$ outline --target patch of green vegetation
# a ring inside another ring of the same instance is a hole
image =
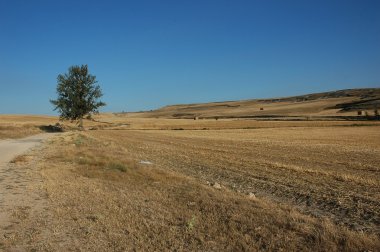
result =
[[[79,136],[78,134],[74,140],[74,142],[75,146],[80,147],[80,146],[89,145],[94,146],[103,145],[97,141],[96,141],[92,138],[89,137],[85,135],[79,134]]]
[[[193,215],[191,219],[187,221],[186,226],[187,230],[190,231],[194,229],[197,221],[195,216]]]
[[[127,166],[121,163],[116,162],[112,162],[108,164],[107,167],[109,169],[113,170],[117,170],[121,172],[127,172],[127,168],[128,170]]]
[[[75,162],[80,165],[85,165],[95,167],[103,167],[108,165],[109,159],[105,157],[101,156],[96,156],[89,154],[89,155],[81,153],[78,158],[77,156],[75,159]]]
[[[78,147],[84,144],[84,143],[86,139],[83,135],[78,135],[76,139],[74,140],[74,144]]]
[[[90,160],[86,158],[80,157],[79,158],[77,161],[78,164],[83,165],[88,165],[92,164],[91,160]]]

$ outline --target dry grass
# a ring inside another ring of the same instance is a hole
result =
[[[130,155],[137,159],[143,157],[150,160],[163,169],[174,171],[205,181],[217,181],[233,190],[246,193],[253,192],[263,197],[267,197],[299,207],[303,212],[318,216],[328,216],[338,223],[343,224],[350,228],[379,234],[380,198],[380,182],[378,162],[380,164],[380,135],[378,127],[354,127],[348,128],[295,128],[240,130],[198,131],[125,131],[97,132],[96,137],[105,141],[112,141],[125,148]]]
[[[16,157],[9,162],[17,164],[20,163],[25,163],[31,160],[32,158],[31,156],[27,155],[21,155]]]
[[[380,88],[375,89],[367,89],[345,90],[334,92],[318,93],[292,97],[252,100],[229,101],[194,104],[183,104],[167,106],[156,110],[140,113],[131,113],[130,116],[137,117],[160,118],[194,118],[195,116],[207,118],[216,117],[228,117],[263,116],[274,115],[284,117],[288,116],[313,117],[350,116],[357,116],[357,110],[364,110],[373,115],[373,110],[380,101]]]
[[[129,114],[125,115],[106,113],[94,116],[95,121],[89,120],[84,120],[85,127],[90,130],[107,130],[111,129],[120,130],[133,130],[137,129],[142,130],[210,130],[233,129],[247,129],[270,128],[307,127],[322,127],[343,126],[347,127],[366,126],[380,126],[380,122],[376,121],[363,121],[359,123],[351,121],[259,121],[253,120],[221,119],[218,120],[206,119],[196,121],[187,119],[166,119],[144,118],[136,118]],[[75,122],[63,121],[59,122],[57,117],[43,116],[7,115],[0,115],[0,139],[13,138],[20,138],[44,132],[43,127],[50,125],[54,125],[58,122],[64,126],[67,130],[79,130]]]
[[[309,170],[324,171],[323,162],[335,165],[341,163],[338,150],[332,147],[339,137],[331,138],[331,134],[338,134],[340,129],[313,129],[312,135],[308,135],[307,129],[279,129],[282,141],[271,129],[236,131],[92,131],[81,133],[66,133],[52,140],[45,150],[45,161],[40,164],[50,202],[51,219],[46,222],[31,219],[39,229],[35,230],[33,240],[25,247],[36,250],[127,251],[137,250],[234,251],[240,250],[327,251],[377,251],[380,247],[378,236],[372,231],[358,232],[346,225],[338,225],[322,214],[318,217],[300,208],[300,203],[290,200],[290,195],[299,195],[303,191],[309,193],[311,201],[317,200],[319,195],[327,192],[325,186],[333,192],[324,200],[341,200],[351,193],[340,182],[328,174],[315,174],[301,170],[304,157],[310,163]],[[377,132],[372,127],[366,128],[361,127],[347,133],[354,137],[345,143],[344,149],[355,156],[363,143],[368,142],[367,148],[373,152],[378,150]],[[360,167],[364,179],[377,160],[375,153],[371,154],[365,150],[360,155],[367,155],[366,164]],[[346,162],[336,168],[336,172],[351,174],[355,170],[348,167]],[[362,188],[350,180],[345,182],[352,192],[359,193]],[[311,203],[310,208],[334,215],[334,209],[323,209]],[[366,191],[367,197],[378,197],[378,186]],[[314,156],[310,151],[308,156],[297,148],[302,141],[305,151],[320,150]],[[206,180],[219,182],[223,186],[220,190],[208,185]],[[14,243],[31,241],[26,235],[18,235]],[[283,164],[298,163],[299,169],[282,168]],[[322,154],[324,149],[333,154],[328,161]],[[251,177],[269,186],[260,188]],[[139,164],[141,160],[152,161],[152,165]],[[365,133],[372,136],[369,141],[360,136]],[[288,192],[285,186],[289,182],[293,191]],[[257,157],[259,163],[245,163]],[[256,198],[249,197],[247,192],[255,192]],[[320,149],[315,146],[314,141],[324,147]],[[265,164],[266,176],[260,169]],[[269,156],[275,160],[266,159],[265,152]],[[293,157],[290,153],[299,151]],[[359,206],[350,205],[353,210]],[[282,204],[274,198],[282,199]],[[277,181],[276,172],[281,180]],[[282,155],[277,155],[277,151],[281,151]]]
[[[22,227],[16,235],[0,245],[0,250],[17,246],[36,251],[128,251],[136,250],[235,251],[279,250],[288,251],[376,251],[380,249],[379,235],[380,215],[380,176],[379,172],[380,142],[379,124],[362,122],[359,127],[352,122],[273,122],[246,120],[198,120],[134,118],[122,117],[111,114],[102,114],[95,118],[104,122],[88,122],[87,126],[97,130],[82,132],[68,132],[57,136],[48,143],[40,157],[44,159],[37,166],[41,171],[49,203],[43,218],[29,213],[24,209],[15,209],[14,217],[20,219]],[[20,165],[28,162],[27,156],[15,158],[14,163]],[[223,188],[219,189],[209,185],[217,182]],[[140,161],[148,161],[153,164],[144,164]]]
[[[340,126],[344,127],[369,126],[380,126],[380,121],[363,121],[359,122],[349,121],[260,121],[248,119],[221,119],[217,120],[211,119],[193,120],[189,119],[141,118],[134,117],[130,114],[102,114],[95,117],[95,119],[105,123],[103,123],[93,127],[97,129],[107,129],[128,130],[132,129],[147,130],[210,130],[233,129],[248,129],[271,128],[305,127],[325,127]]]
[[[0,139],[15,138],[20,138],[40,133],[42,132],[36,126],[32,125],[25,125],[21,126],[17,125],[13,126],[4,126],[0,125]]]
[[[78,128],[75,122],[63,121],[65,122],[59,121],[58,117],[37,115],[36,116],[30,115],[0,115],[0,139],[13,139],[20,138],[45,132],[47,127],[45,126],[54,125],[58,122],[62,125],[67,129],[72,130],[77,130]],[[85,120],[85,127],[94,127],[104,125],[101,123],[95,122],[93,121]]]
[[[0,139],[13,138],[20,138],[44,132],[38,127],[44,125],[54,124],[58,121],[55,117],[41,116],[18,115],[0,115]]]
[[[174,116],[183,117],[194,115],[205,117],[226,116],[255,116],[270,115],[293,116],[334,116],[339,115],[338,109],[326,109],[326,108],[335,106],[337,104],[351,101],[354,99],[350,97],[351,98],[332,98],[308,101],[303,101],[299,102],[291,101],[271,102],[263,101],[263,102],[255,100],[228,102],[187,105],[178,105],[168,106],[154,111],[150,113],[139,114],[138,116],[155,117],[164,117],[169,118]],[[356,112],[343,113],[346,115],[356,115]]]

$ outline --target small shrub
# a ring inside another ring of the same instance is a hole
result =
[[[75,140],[75,145],[78,146],[82,145],[83,143],[82,139],[78,138]]]
[[[187,229],[189,231],[193,230],[196,224],[196,217],[193,215],[191,219],[186,223]]]
[[[85,140],[85,137],[82,135],[78,135],[74,142],[74,143],[76,146],[80,146],[84,144]]]
[[[91,160],[83,157],[79,157],[79,159],[77,161],[78,164],[83,165],[90,165],[92,164]]]
[[[107,168],[113,170],[117,170],[121,172],[125,172],[127,171],[127,167],[123,164],[119,163],[115,163],[113,162],[109,164],[108,164]]]

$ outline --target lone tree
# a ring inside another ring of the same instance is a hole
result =
[[[89,74],[88,67],[86,64],[81,66],[71,66],[68,73],[58,75],[57,80],[57,92],[58,96],[57,100],[49,100],[55,106],[54,110],[58,110],[61,119],[66,119],[79,121],[79,127],[83,129],[83,117],[92,113],[98,113],[98,108],[107,104],[99,100],[102,95],[102,92],[99,85],[97,85],[96,76]]]

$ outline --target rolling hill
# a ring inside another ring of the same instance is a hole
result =
[[[216,102],[193,104],[183,104],[166,106],[155,110],[139,113],[129,113],[128,116],[134,116],[152,118],[177,118],[188,119],[197,118],[201,119],[222,118],[259,118],[310,117],[320,118],[333,117],[350,117],[357,116],[360,110],[364,116],[367,110],[368,115],[373,115],[376,108],[380,108],[380,88],[367,88],[365,89],[350,89],[328,92],[308,94],[299,96],[264,99],[258,99],[235,101]]]

